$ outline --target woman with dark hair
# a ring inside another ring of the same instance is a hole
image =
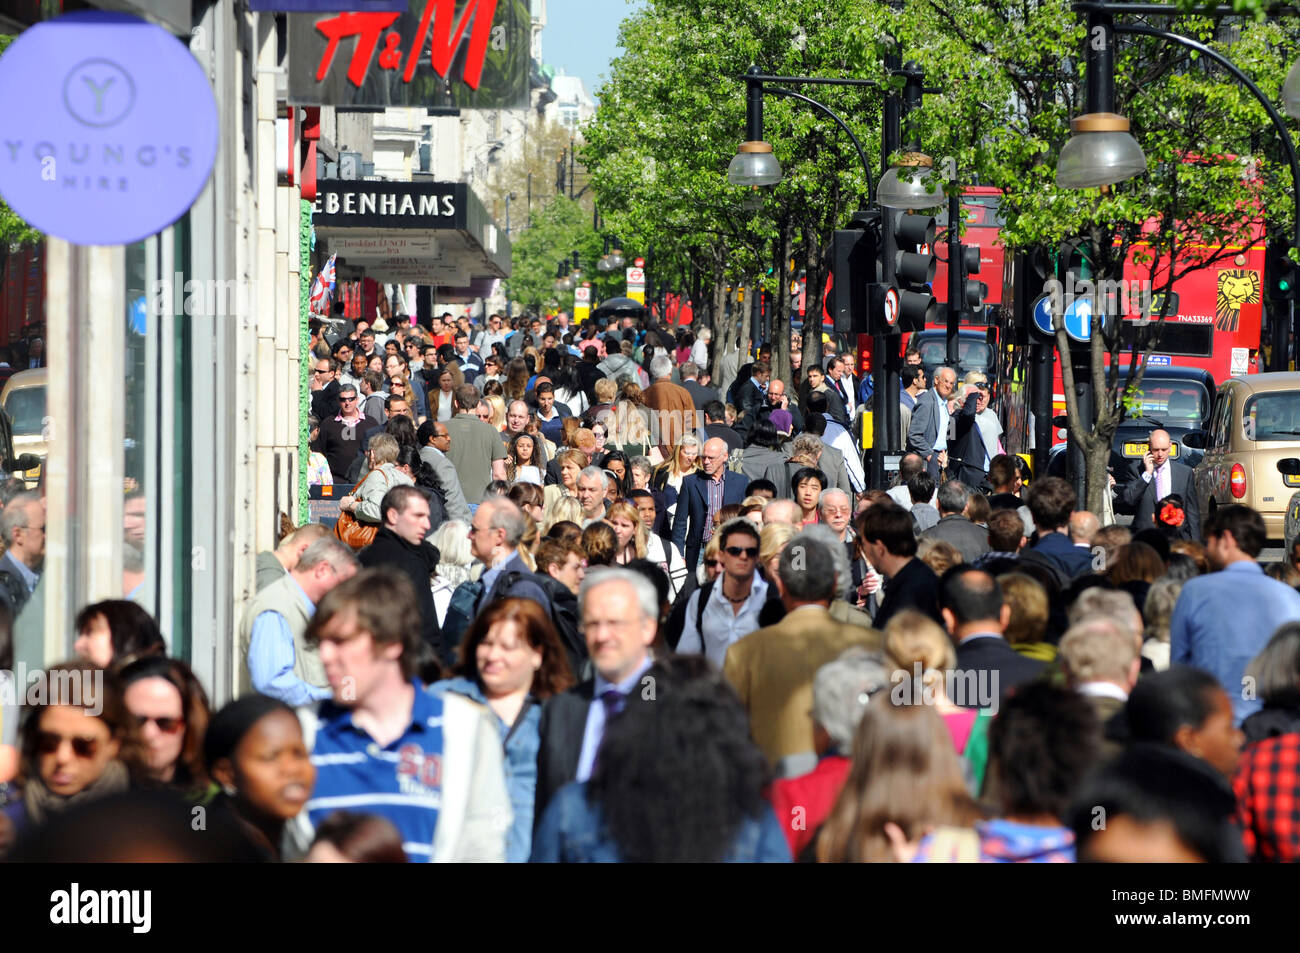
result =
[[[596,465],[602,468],[608,475],[612,474],[614,479],[608,482],[607,489],[608,497],[611,501],[625,498],[629,489],[629,458],[622,450],[609,450],[599,460]]]
[[[518,505],[524,513],[531,517],[539,527],[544,520],[545,500],[542,487],[535,483],[516,483],[511,487],[507,497]]]
[[[1153,524],[1171,543],[1175,540],[1193,540],[1192,532],[1186,511],[1186,503],[1180,494],[1172,493],[1156,503],[1153,515]]]
[[[458,365],[451,363],[438,370],[437,386],[427,394],[427,416],[429,420],[444,421],[451,419],[455,412],[453,406],[453,395],[456,389],[464,383],[464,377]]]
[[[589,403],[576,374],[573,357],[562,353],[555,349],[547,350],[545,357],[546,370],[555,388],[555,401],[568,407],[574,419],[579,418],[589,409]],[[555,363],[552,367],[552,355],[555,355]]]
[[[742,453],[742,471],[749,480],[767,479],[780,488],[787,476],[786,458],[782,450],[784,441],[767,413],[761,413],[750,427],[747,444]]]
[[[524,431],[515,435],[509,442],[506,461],[507,480],[512,483],[525,482],[541,486],[543,481],[544,457],[540,447],[541,441],[535,434]]]
[[[550,801],[536,833],[532,858],[536,862],[789,862],[789,851],[781,827],[761,793],[768,779],[765,759],[750,738],[748,719],[733,690],[704,657],[670,657],[647,671],[656,689],[653,703],[640,703],[638,692],[630,696],[626,709],[608,722],[591,780],[566,786]]]
[[[523,400],[528,388],[528,384],[531,374],[526,363],[520,356],[509,361],[506,367],[506,379],[504,383],[504,395],[507,401]]]
[[[206,790],[209,780],[203,761],[202,746],[210,715],[209,703],[205,691],[188,665],[178,660],[159,657],[139,659],[124,668],[119,675],[126,706],[136,721],[144,748],[147,774],[154,781],[192,795],[201,796]]]
[[[1241,726],[1247,743],[1287,734],[1300,732],[1300,623],[1288,622],[1277,630],[1263,649],[1251,662],[1244,673],[1253,680],[1256,694],[1262,703],[1262,708],[1244,719]]]
[[[417,436],[417,426],[411,418],[404,415],[394,415],[385,423],[384,432],[395,438],[399,447],[406,446],[414,447],[418,451],[420,446]]]
[[[209,774],[223,789],[214,805],[230,809],[242,823],[248,837],[273,860],[293,859],[297,852],[287,824],[301,814],[311,794],[317,775],[297,716],[287,704],[263,695],[248,695],[227,704],[212,717],[204,741],[204,763]]]
[[[134,722],[123,701],[120,685],[112,674],[95,665],[80,661],[55,664],[43,674],[49,688],[43,701],[28,706],[22,724],[19,778],[21,798],[4,808],[10,834],[22,834],[27,827],[35,827],[73,805],[126,790],[143,774],[142,753]],[[0,848],[5,845],[7,831],[0,830]]]
[[[545,609],[532,599],[507,597],[492,603],[477,616],[464,636],[453,678],[433,684],[431,692],[457,692],[490,709],[496,717],[505,753],[506,784],[515,818],[507,837],[507,862],[525,862],[530,854],[540,735],[541,706],[547,699],[566,690],[574,683],[565,650]]]
[[[1213,676],[1196,668],[1174,665],[1167,670],[1148,675],[1140,679],[1129,696],[1124,709],[1131,741],[1157,743],[1181,750],[1209,764],[1225,778],[1230,778],[1235,771],[1244,739],[1242,731],[1235,727],[1232,705],[1227,695]]]
[[[317,827],[314,841],[304,860],[309,863],[408,863],[409,859],[403,849],[400,832],[392,822],[378,815],[360,814],[340,810],[329,816]]]
[[[74,626],[78,634],[73,647],[76,656],[102,668],[116,670],[141,657],[165,655],[166,644],[154,619],[136,603],[124,600],[107,600],[84,607],[77,615]]]

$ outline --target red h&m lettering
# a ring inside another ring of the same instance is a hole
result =
[[[456,0],[426,0],[418,29],[406,58],[402,81],[408,84],[414,76],[431,24],[430,63],[435,73],[445,78],[472,17],[473,23],[463,77],[466,84],[476,91],[479,87],[498,0],[468,0],[454,29]],[[350,60],[347,77],[354,86],[362,85],[383,31],[394,23],[401,14],[374,12],[368,13],[346,12],[317,21],[316,27],[329,41],[316,72],[316,81],[323,81],[328,74],[341,39],[355,37],[357,42]],[[381,69],[396,69],[399,63],[399,34],[392,32],[384,36],[385,50],[380,57]]]

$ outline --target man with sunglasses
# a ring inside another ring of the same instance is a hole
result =
[[[332,357],[318,358],[313,359],[309,383],[311,394],[311,414],[319,419],[326,419],[339,413],[340,382],[336,380],[338,365]]]
[[[757,527],[748,519],[736,518],[722,526],[719,553],[722,563],[722,573],[691,596],[687,605],[684,629],[676,650],[678,654],[704,654],[717,668],[722,668],[729,646],[760,627],[759,616],[769,596],[769,586],[758,574],[759,538]]]
[[[358,572],[359,562],[350,549],[332,537],[322,537],[304,549],[295,568],[261,591],[245,611],[240,626],[240,650],[244,663],[239,693],[257,692],[280,700],[294,707],[332,696],[317,647],[305,641],[304,636],[315,607],[329,590]]]
[[[374,425],[361,411],[358,392],[354,385],[346,385],[339,390],[340,409],[335,417],[322,419],[316,450],[325,456],[336,484],[348,484],[347,475],[350,467],[362,450],[366,436]]]
[[[494,313],[488,317],[486,327],[478,333],[474,341],[474,345],[477,350],[484,358],[485,362],[495,343],[505,344],[508,334],[503,328],[502,315]]]

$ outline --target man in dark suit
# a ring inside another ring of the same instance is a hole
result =
[[[847,358],[841,357],[832,357],[827,360],[826,369],[826,381],[828,386],[834,390],[841,400],[842,416],[838,421],[848,429],[860,403],[858,396],[858,384]]]
[[[939,601],[944,623],[957,647],[957,674],[954,680],[954,704],[970,708],[987,708],[998,703],[1008,690],[1035,679],[1045,666],[1044,662],[1027,658],[1014,650],[1004,639],[1003,634],[1010,620],[1010,606],[1005,603],[1000,585],[990,574],[959,563],[940,578]]]
[[[948,428],[950,416],[947,405],[956,384],[956,371],[949,367],[940,367],[934,373],[934,387],[917,397],[908,430],[906,450],[919,453],[926,462],[927,470],[939,482],[939,453],[948,451]]]
[[[703,410],[705,421],[705,433],[707,438],[721,438],[727,446],[729,452],[743,449],[744,443],[743,439],[738,432],[727,424],[725,418],[725,408],[720,400],[709,401]]]
[[[546,701],[541,714],[534,817],[535,828],[551,799],[560,788],[573,781],[585,782],[591,775],[607,722],[626,706],[654,700],[652,688],[641,683],[644,672],[652,665],[650,647],[656,637],[659,608],[658,594],[646,576],[622,567],[601,567],[587,575],[579,591],[580,615],[587,648],[596,677]]]
[[[1141,461],[1135,461],[1129,481],[1124,490],[1124,501],[1138,509],[1131,528],[1134,532],[1153,527],[1157,503],[1171,494],[1177,494],[1183,498],[1186,517],[1183,528],[1186,538],[1196,541],[1201,540],[1200,511],[1190,467],[1170,459],[1171,435],[1163,429],[1155,429],[1149,435],[1149,451]]]
[[[761,360],[753,364],[751,376],[744,384],[739,386],[737,408],[740,415],[745,416],[766,405],[767,399],[767,389],[771,374],[770,364]]]
[[[726,442],[720,438],[711,438],[705,442],[701,456],[702,473],[690,474],[683,479],[674,516],[672,540],[679,550],[684,552],[688,571],[694,571],[698,565],[701,551],[712,535],[714,516],[722,506],[743,501],[749,481],[747,477],[727,469],[728,450]]]
[[[703,410],[708,403],[719,399],[718,393],[715,389],[703,386],[698,382],[699,368],[694,362],[686,361],[680,367],[681,386],[691,394],[696,409]]]

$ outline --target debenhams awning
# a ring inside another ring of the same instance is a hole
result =
[[[325,240],[329,252],[338,255],[342,264],[363,270],[365,275],[382,282],[429,285],[441,288],[466,288],[510,275],[511,247],[509,240],[497,227],[476,195],[463,183],[319,180],[313,222],[318,239]]]

